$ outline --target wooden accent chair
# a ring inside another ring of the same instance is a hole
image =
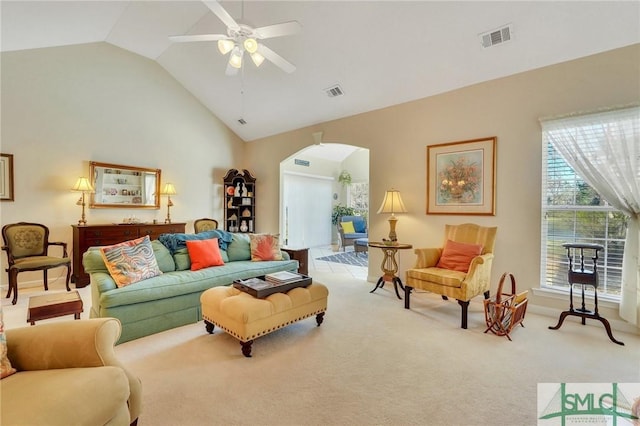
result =
[[[66,283],[66,290],[71,291],[69,286],[71,269],[71,260],[68,256],[66,242],[49,242],[49,229],[45,225],[34,223],[20,222],[6,225],[1,229],[4,242],[2,250],[6,251],[8,259],[8,278],[9,289],[6,297],[9,298],[13,292],[12,304],[16,304],[18,296],[18,286],[17,277],[19,272],[43,270],[44,289],[48,291],[48,280],[47,273],[50,268],[67,267]],[[49,246],[62,246],[62,257],[55,257],[48,254]]]
[[[405,292],[405,308],[410,309],[410,294],[413,289],[424,290],[441,295],[445,301],[450,297],[457,299],[462,309],[461,322],[461,328],[466,329],[468,307],[470,299],[480,294],[484,294],[484,298],[488,300],[491,283],[491,271],[497,227],[484,227],[474,224],[469,223],[460,225],[445,225],[445,235],[443,248],[419,248],[414,250],[418,258],[413,268],[406,271]],[[468,270],[458,260],[467,259]],[[468,249],[473,246],[476,251],[475,255]],[[454,269],[446,269],[452,265],[452,259],[455,264]]]
[[[213,230],[218,229],[218,221],[213,219],[203,218],[194,221],[194,227],[195,233],[198,233]]]

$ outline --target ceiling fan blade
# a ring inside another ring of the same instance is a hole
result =
[[[239,69],[234,67],[229,63],[227,63],[227,65],[225,73],[228,76],[234,76],[238,74]]]
[[[258,52],[262,54],[266,58],[287,73],[291,73],[295,71],[296,67],[281,56],[263,44],[259,44],[258,48]]]
[[[228,28],[234,29],[238,29],[241,27],[237,23],[225,9],[216,1],[202,1]]]
[[[209,41],[214,41],[218,40],[229,39],[228,35],[218,34],[205,34],[201,35],[186,35],[170,36],[169,39],[174,42],[188,42]]]
[[[301,25],[296,21],[291,21],[257,28],[254,31],[259,39],[264,39],[290,35],[298,33],[301,29]]]

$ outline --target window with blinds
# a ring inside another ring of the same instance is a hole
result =
[[[605,295],[619,300],[621,292],[621,281],[622,263],[627,224],[627,216],[612,207],[568,165],[547,139],[547,132],[543,130],[543,157],[542,190],[543,198],[542,202],[541,271],[542,287],[569,291],[569,285],[567,281],[568,261],[566,249],[561,246],[565,242],[594,243],[599,244],[605,247],[598,261],[599,280],[598,295]]]

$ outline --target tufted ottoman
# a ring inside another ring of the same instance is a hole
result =
[[[285,293],[274,293],[263,299],[258,299],[231,286],[214,287],[203,292],[200,299],[202,308],[202,313],[207,332],[212,333],[216,325],[231,335],[239,339],[242,346],[242,353],[247,357],[251,357],[251,346],[254,339],[305,318],[315,315],[318,327],[322,322],[327,306],[328,290],[323,284],[310,284],[309,286],[295,288]]]

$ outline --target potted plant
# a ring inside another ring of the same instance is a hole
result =
[[[343,170],[338,177],[338,182],[342,184],[342,186],[346,186],[351,184],[352,180],[352,178],[349,172],[345,170]]]

